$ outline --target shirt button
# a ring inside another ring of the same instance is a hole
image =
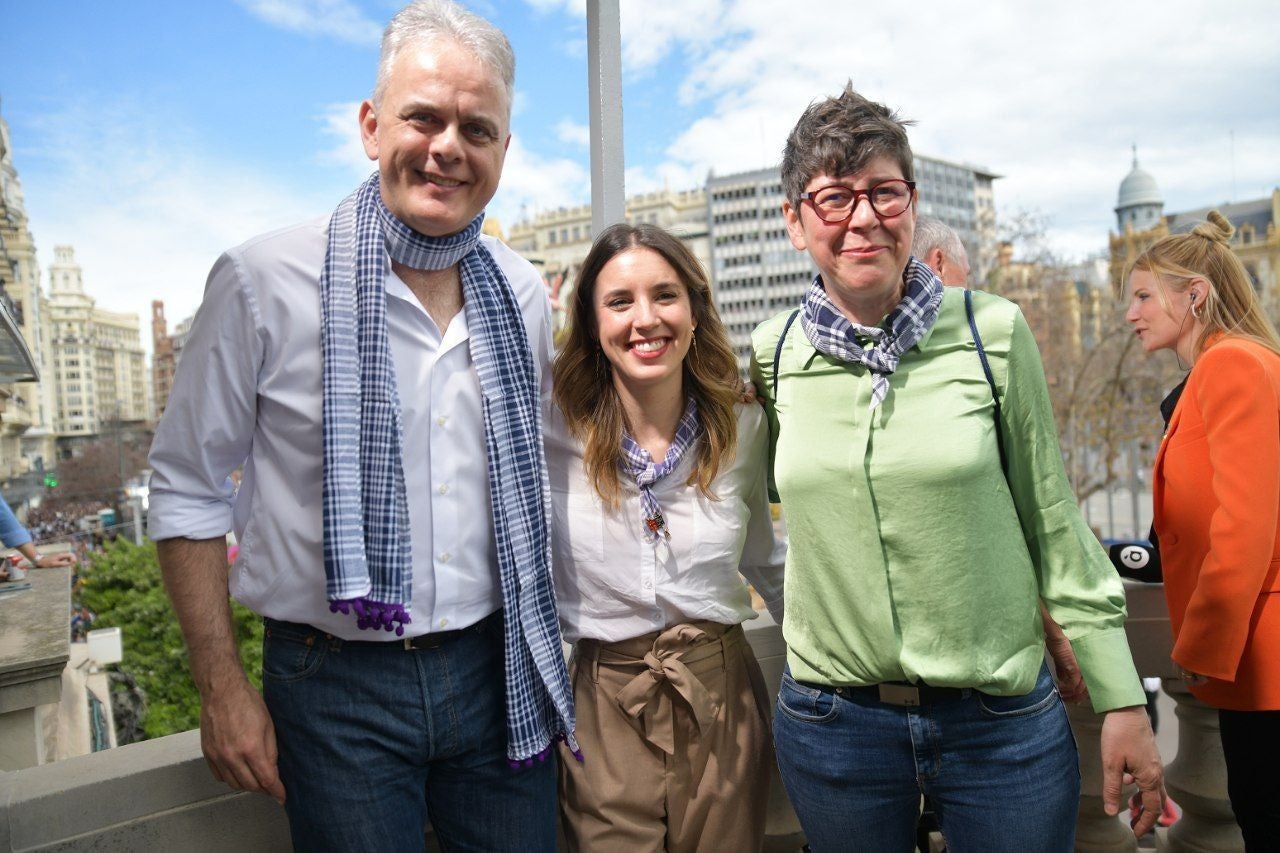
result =
[[[447,416],[441,415],[437,417],[436,422],[439,426],[444,426],[447,422],[448,419]]]
[[[439,627],[441,628],[445,628],[448,624],[448,620],[446,619],[441,619],[439,622]]]
[[[643,582],[643,587],[647,590],[651,590],[653,586],[653,582],[649,579],[645,579]]]
[[[451,558],[451,554],[448,551],[440,553],[439,558],[440,562],[445,563],[449,562]]]
[[[445,496],[449,491],[449,487],[447,483],[445,484],[441,484],[438,488],[438,493]]]

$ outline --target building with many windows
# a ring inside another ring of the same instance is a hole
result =
[[[0,301],[13,323],[13,330],[20,339],[12,348],[26,350],[32,370],[8,373],[38,374],[44,382],[0,382],[0,396],[5,406],[0,426],[0,483],[4,483],[6,497],[15,503],[23,500],[24,492],[11,480],[41,465],[54,456],[54,439],[49,427],[53,396],[48,377],[48,345],[35,244],[29,228],[21,183],[13,160],[9,127],[0,116]]]
[[[784,201],[779,168],[771,168],[710,177],[706,189],[713,289],[741,367],[746,367],[750,353],[750,334],[756,325],[784,308],[797,305],[816,272],[807,255],[791,246],[781,211]],[[969,253],[974,280],[982,280],[995,265],[997,245],[993,182],[999,176],[988,170],[917,155],[914,162],[920,212],[937,218],[956,230]]]
[[[589,204],[543,212],[515,223],[507,239],[508,244],[537,267],[543,275],[551,296],[557,332],[565,321],[562,307],[572,290],[580,267],[592,243],[592,210]],[[647,223],[660,226],[681,238],[710,275],[710,258],[708,238],[706,196],[702,189],[676,191],[664,190],[633,195],[626,200],[626,220],[634,224]]]
[[[583,260],[592,242],[591,225],[592,207],[588,204],[538,213],[533,217],[520,220],[512,228],[506,240],[512,248],[551,274],[572,269]],[[709,259],[706,242],[707,233],[705,193],[701,188],[677,191],[664,190],[630,196],[626,201],[626,220],[634,224],[643,223],[655,224],[680,236],[704,265]]]
[[[48,305],[53,355],[54,384],[57,394],[54,429],[60,438],[90,435],[104,431],[104,425],[122,422],[145,422],[149,415],[144,351],[141,345],[139,317],[135,314],[109,312],[96,308],[94,299],[84,292],[82,268],[76,263],[72,246],[55,246],[55,261],[49,268],[50,289]]]

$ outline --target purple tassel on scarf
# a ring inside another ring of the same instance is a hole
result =
[[[403,604],[379,602],[363,597],[358,598],[333,601],[329,606],[330,612],[348,615],[354,611],[359,629],[382,629],[386,631],[394,630],[397,636],[403,636],[406,624],[411,623],[411,617]]]
[[[533,767],[535,762],[540,763],[545,762],[549,757],[557,742],[568,742],[564,734],[557,734],[546,748],[535,755],[522,761],[508,760],[508,766],[512,770]],[[573,749],[572,753],[579,762],[583,762],[584,758],[580,749]]]

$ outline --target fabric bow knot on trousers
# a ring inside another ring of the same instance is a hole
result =
[[[642,664],[646,668],[618,693],[616,702],[643,737],[668,755],[675,755],[674,718],[677,712],[673,705],[681,701],[696,724],[692,730],[700,735],[709,732],[722,703],[724,644],[693,625],[682,624],[662,632],[640,661],[613,652],[602,651],[600,657],[612,664],[624,666]],[[718,693],[714,696],[700,677],[690,670],[691,665],[703,675],[719,675],[712,681]]]
[[[583,639],[576,644],[572,673],[584,761],[563,760],[560,765],[563,826],[570,850],[759,850],[773,763],[769,726],[770,702],[760,671],[741,627],[700,620],[612,643]]]

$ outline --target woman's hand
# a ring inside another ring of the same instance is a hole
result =
[[[1046,647],[1053,662],[1058,690],[1064,702],[1076,704],[1083,702],[1088,696],[1087,687],[1070,643],[1062,629],[1048,614],[1041,605],[1041,610],[1045,636]]]
[[[1139,789],[1140,811],[1131,824],[1135,835],[1139,837],[1151,829],[1162,810],[1165,796],[1162,765],[1145,707],[1140,705],[1107,711],[1104,716],[1101,739],[1103,778],[1102,791],[1105,814],[1118,815],[1123,785],[1136,783]]]

